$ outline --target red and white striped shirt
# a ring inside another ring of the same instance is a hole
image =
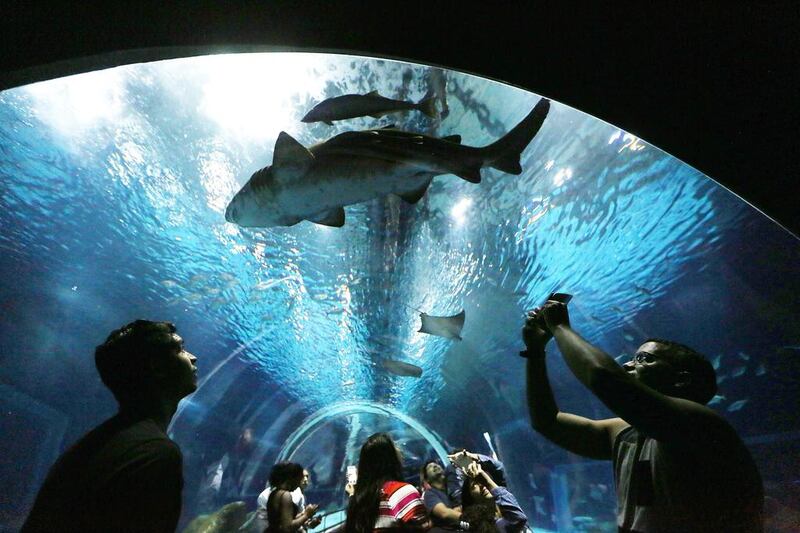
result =
[[[382,487],[378,518],[374,527],[374,531],[384,533],[388,530],[407,529],[414,529],[419,530],[419,526],[427,520],[427,510],[417,489],[408,483],[397,481],[386,481]]]

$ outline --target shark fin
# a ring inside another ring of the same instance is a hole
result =
[[[454,173],[459,177],[469,182],[474,183],[480,183],[481,179],[480,168],[476,168],[472,169],[466,169],[462,171]]]
[[[394,129],[396,128],[396,124],[392,123],[385,126],[381,127],[381,129]]]
[[[520,162],[520,157],[519,153],[512,153],[494,160],[489,164],[494,168],[512,175],[517,175],[521,174],[522,170]]]
[[[314,157],[312,153],[287,133],[282,131],[279,135],[275,145],[273,159],[273,168],[278,171],[280,175],[295,177],[304,174],[314,162]]]
[[[442,140],[454,143],[461,144],[461,135],[455,134],[456,135],[451,135],[443,137],[440,139]]]
[[[315,223],[331,227],[342,227],[345,222],[345,214],[344,209],[340,207],[325,211],[319,214],[314,218],[309,218],[309,220]]]
[[[397,195],[406,202],[410,204],[414,204],[418,202],[425,194],[432,180],[432,177],[421,186],[418,189],[402,194]]]
[[[373,90],[363,95],[366,96],[380,96],[377,90]]]
[[[330,126],[333,126],[334,124],[330,121],[325,120],[323,121],[326,125]]]
[[[549,100],[542,98],[525,118],[504,136],[490,145],[481,149],[486,153],[485,161],[488,165],[501,171],[516,175],[521,174],[520,155],[537,134],[548,114],[550,106]]]

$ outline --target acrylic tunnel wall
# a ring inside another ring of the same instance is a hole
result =
[[[93,350],[111,330],[138,317],[173,321],[199,362],[200,388],[181,403],[168,431],[184,452],[184,507],[180,527],[235,500],[252,512],[272,464],[281,458],[302,462],[313,475],[307,497],[335,520],[346,504],[345,473],[366,437],[375,431],[390,431],[402,450],[408,479],[416,482],[421,463],[458,447],[498,456],[506,465],[511,486],[536,531],[615,531],[613,475],[609,463],[585,460],[561,450],[530,429],[520,331],[524,314],[556,290],[573,294],[571,317],[574,329],[623,363],[648,336],[674,339],[707,354],[718,373],[719,392],[710,405],[732,423],[753,453],[765,482],[767,530],[782,531],[800,515],[800,298],[800,240],[701,173],[641,139],[554,100],[540,130],[521,155],[521,175],[484,167],[480,184],[449,174],[438,176],[415,205],[389,194],[348,206],[342,228],[305,221],[286,227],[247,228],[225,221],[225,207],[254,171],[271,163],[276,139],[283,130],[307,147],[343,132],[388,126],[438,137],[460,135],[463,146],[482,147],[502,137],[535,107],[541,96],[471,75],[400,62],[338,55],[274,53],[209,56],[132,65],[29,85],[0,93],[0,413],[0,523],[5,532],[19,528],[48,469],[60,453],[117,407],[94,369]],[[324,98],[372,91],[412,103],[432,95],[437,112],[431,118],[415,109],[380,117],[303,124],[300,119]],[[611,415],[570,373],[554,346],[548,355],[553,389],[562,410],[596,418]],[[420,314],[450,316],[466,312],[460,341],[420,332]]]

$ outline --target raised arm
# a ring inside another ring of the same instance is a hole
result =
[[[542,318],[535,310],[528,314],[522,334],[527,350],[521,354],[527,358],[527,400],[532,425],[535,430],[556,444],[572,452],[582,456],[597,459],[611,459],[613,439],[627,424],[620,418],[601,420],[593,420],[573,414],[560,412],[555,401],[547,374],[546,361],[544,348],[552,336],[543,326]]]
[[[502,518],[505,522],[505,530],[520,530],[526,525],[528,521],[527,517],[514,496],[509,490],[502,486],[498,486],[490,491],[495,500],[497,506],[500,510]]]
[[[559,302],[550,301],[543,306],[541,313],[549,330],[553,333],[567,365],[576,377],[600,399],[606,406],[623,420],[648,436],[664,442],[691,443],[699,438],[722,437],[732,431],[727,423],[712,410],[698,403],[666,395],[648,386],[624,370],[606,353],[589,343],[571,328],[566,306]]]
[[[504,531],[511,530],[515,531],[523,528],[527,522],[527,517],[522,510],[513,494],[506,488],[498,485],[489,473],[484,470],[481,462],[474,462],[467,467],[465,474],[473,478],[482,478],[482,483],[490,492],[495,500],[495,503],[500,510],[502,519],[504,523],[504,527],[497,530]]]

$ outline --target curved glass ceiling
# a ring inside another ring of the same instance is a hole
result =
[[[93,369],[92,350],[111,329],[138,317],[173,321],[198,359],[202,380],[199,390],[181,404],[170,431],[185,453],[186,486],[183,522],[237,498],[252,506],[286,440],[315,413],[341,405],[381,405],[418,423],[423,432],[395,419],[398,438],[409,445],[408,472],[438,453],[426,434],[446,449],[463,446],[484,453],[496,452],[508,467],[511,485],[537,530],[570,530],[573,517],[588,517],[599,529],[613,518],[613,495],[596,488],[612,483],[610,466],[579,461],[545,441],[528,426],[520,332],[524,313],[555,290],[572,293],[571,315],[574,328],[622,362],[646,337],[665,337],[689,344],[710,357],[719,374],[720,392],[711,403],[738,429],[758,460],[773,505],[798,512],[781,491],[797,477],[798,422],[796,418],[800,350],[799,241],[712,180],[632,134],[554,101],[539,132],[522,153],[520,176],[484,167],[480,184],[450,174],[437,176],[416,205],[389,194],[347,207],[344,227],[328,227],[305,221],[289,227],[245,228],[225,221],[225,207],[254,172],[272,162],[276,138],[285,131],[306,148],[344,132],[388,126],[436,137],[460,135],[464,146],[483,147],[499,139],[527,115],[542,97],[520,89],[466,74],[407,63],[341,55],[270,53],[209,56],[132,65],[34,84],[0,93],[0,280],[3,410],[12,413],[0,442],[29,474],[2,466],[3,487],[18,486],[1,518],[8,527],[19,526],[48,468],[60,450],[114,411],[114,403]],[[333,458],[318,475],[315,497],[331,513],[342,506],[340,483],[364,436],[387,425],[386,416],[358,410],[329,424],[329,438],[305,439],[301,456],[312,457],[314,441]],[[375,118],[305,123],[300,118],[325,98],[376,90],[385,97],[414,102],[433,95],[437,113],[431,118],[416,110]],[[552,356],[551,377],[560,408],[592,417],[608,416],[606,409],[581,387],[557,356]],[[420,314],[454,316],[465,310],[461,341],[420,333]],[[226,497],[206,491],[209,472],[234,458],[245,465]],[[421,377],[407,376],[397,361],[421,368]],[[793,474],[786,474],[785,458],[792,457]]]

